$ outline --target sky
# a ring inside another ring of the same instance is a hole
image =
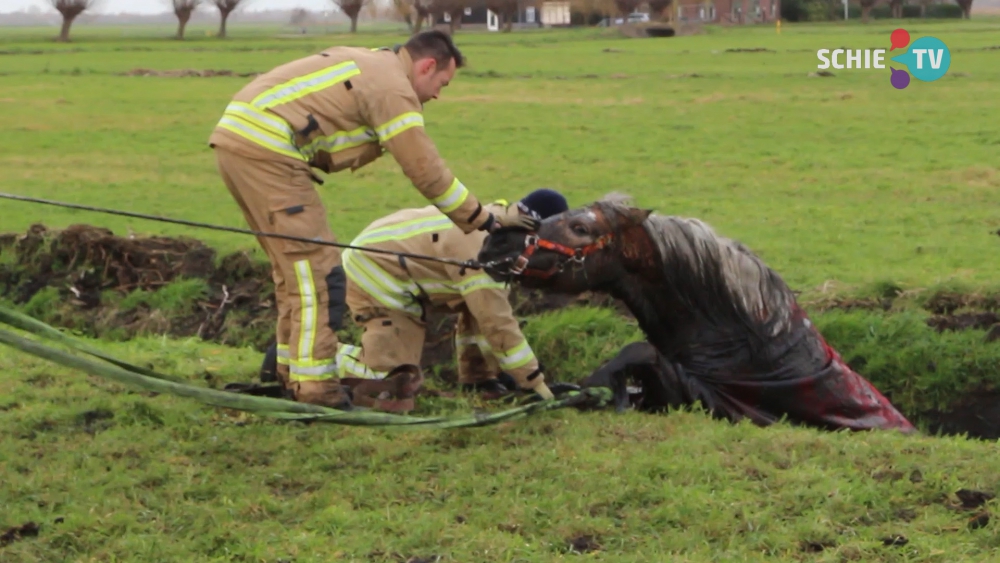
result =
[[[155,14],[170,11],[171,0],[98,0],[98,4],[92,12],[97,13],[113,13],[126,12],[138,14]],[[301,7],[312,11],[329,10],[333,7],[333,2],[329,0],[245,0],[249,3],[244,10],[251,11],[274,9],[292,9]],[[0,0],[0,13],[18,12],[35,6],[44,11],[53,11],[49,0]]]

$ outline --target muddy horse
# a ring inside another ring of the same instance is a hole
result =
[[[660,215],[631,206],[619,198],[610,198],[545,219],[536,232],[505,228],[488,237],[479,256],[493,279],[513,281],[527,287],[555,293],[576,294],[587,290],[605,293],[623,302],[637,319],[647,341],[629,344],[614,358],[579,383],[584,387],[611,387],[619,411],[633,403],[638,410],[655,411],[699,403],[717,418],[738,421],[744,418],[764,427],[783,419],[791,423],[833,430],[896,429],[910,434],[916,428],[867,380],[851,369],[827,343],[799,305],[783,279],[741,243],[717,234],[709,225],[697,219]],[[640,393],[631,393],[630,381],[642,384]]]

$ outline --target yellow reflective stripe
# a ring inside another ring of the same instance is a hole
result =
[[[337,365],[334,359],[330,359],[321,365],[309,367],[298,366],[293,364],[289,369],[289,375],[291,380],[296,381],[317,381],[332,378],[337,369]]]
[[[290,359],[289,347],[288,345],[278,344],[277,347],[277,351],[276,355],[277,359],[277,363],[281,365],[290,365]]]
[[[252,101],[252,105],[261,109],[266,109],[290,102],[338,83],[342,82],[361,73],[354,61],[347,61],[310,74],[295,78],[284,83],[271,88],[260,94]]]
[[[414,127],[424,127],[424,118],[419,112],[406,112],[375,128],[375,130],[381,142],[385,142],[405,131]]]
[[[225,115],[246,121],[271,133],[278,138],[285,139],[291,139],[293,136],[293,131],[289,124],[277,115],[271,114],[253,107],[249,104],[242,102],[230,102],[223,113]]]
[[[404,240],[413,236],[450,229],[454,224],[451,219],[445,216],[415,219],[377,228],[360,234],[352,244],[358,246],[393,240]]]
[[[484,354],[492,354],[492,347],[486,338],[480,335],[468,335],[455,338],[456,348],[462,348],[474,345],[478,347]]]
[[[432,203],[440,209],[444,213],[449,213],[460,207],[466,200],[469,194],[467,189],[456,177],[446,192],[438,197],[431,199]]]
[[[295,146],[286,141],[276,138],[270,133],[245,121],[234,118],[230,116],[223,116],[219,122],[218,127],[225,129],[256,144],[280,154],[305,161],[305,157],[298,150]]]
[[[495,354],[502,368],[506,370],[516,369],[525,365],[532,361],[535,357],[534,353],[528,345],[527,341],[523,341],[520,345],[516,346],[512,349]]]
[[[357,346],[346,344],[342,344],[337,353],[337,357],[338,373],[339,377],[354,377],[368,379],[384,379],[388,372],[374,371],[357,359],[361,352],[361,348]]]
[[[421,314],[421,307],[416,304],[408,304],[417,290],[415,284],[404,285],[398,280],[394,278],[360,253],[351,249],[346,249],[342,255],[342,264],[348,278],[363,289],[372,297],[387,307],[417,315]]]
[[[479,274],[469,278],[458,285],[458,289],[463,296],[465,296],[474,291],[485,289],[505,289],[505,284],[502,282],[496,282],[487,274]]]
[[[299,362],[309,362],[313,360],[312,353],[315,337],[318,314],[316,307],[316,292],[311,267],[308,260],[301,260],[293,263],[300,296],[300,323],[299,338],[297,346],[298,358],[293,358],[290,364],[294,367]]]
[[[323,151],[330,153],[334,153],[375,141],[377,138],[375,131],[369,128],[362,127],[348,132],[339,132],[329,136],[316,138],[310,143],[301,149],[302,153],[309,159],[318,152]]]

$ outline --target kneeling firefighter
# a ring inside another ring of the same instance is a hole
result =
[[[458,381],[464,390],[499,396],[516,390],[531,391],[545,399],[553,397],[536,356],[522,333],[509,301],[509,289],[483,272],[463,269],[453,265],[348,249],[342,256],[347,280],[346,300],[354,321],[363,327],[361,350],[353,359],[372,372],[393,374],[403,380],[399,387],[412,386],[406,392],[414,392],[422,379],[419,368],[426,332],[426,316],[429,311],[457,312],[456,348],[458,359]],[[398,211],[371,223],[352,241],[350,245],[460,260],[475,260],[488,233],[480,231],[466,234],[433,206]],[[523,213],[539,221],[569,209],[566,200],[558,191],[540,188],[516,203],[496,202],[483,207],[496,214]]]

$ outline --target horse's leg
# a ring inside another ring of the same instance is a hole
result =
[[[656,349],[647,342],[636,342],[626,346],[619,352],[617,356],[596,370],[580,383],[581,387],[606,387],[612,389],[616,411],[621,412],[625,411],[629,403],[627,384],[629,377],[635,372],[645,373],[655,369],[659,355]]]

